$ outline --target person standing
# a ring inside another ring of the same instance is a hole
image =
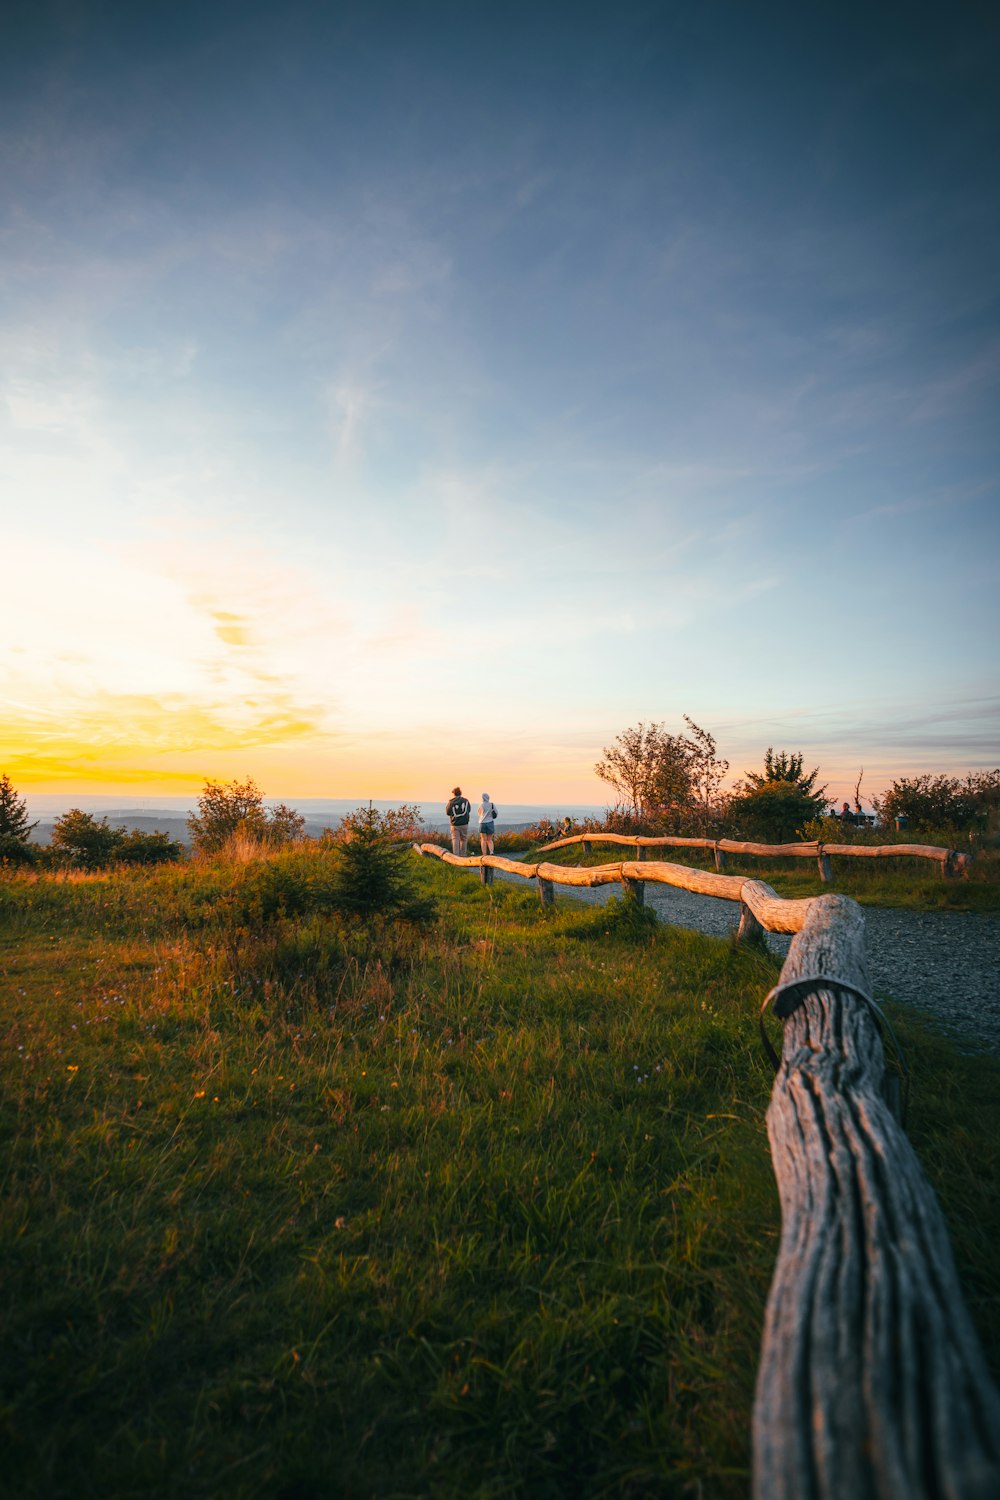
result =
[[[483,792],[481,804],[478,809],[478,816],[481,853],[493,855],[494,851],[494,830],[497,811],[487,792]]]
[[[465,857],[467,852],[468,827],[472,804],[463,795],[460,787],[456,786],[445,809],[450,821],[453,853],[457,856]]]

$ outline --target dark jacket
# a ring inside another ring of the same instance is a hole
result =
[[[445,809],[452,826],[464,826],[468,824],[471,811],[471,804],[468,799],[463,796],[451,797]]]

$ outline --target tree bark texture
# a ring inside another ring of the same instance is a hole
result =
[[[863,999],[819,982],[784,1022],[783,1055],[766,1120],[782,1210],[781,1242],[767,1306],[754,1410],[754,1493],[758,1500],[987,1500],[1000,1494],[1000,1403],[962,1299],[942,1214],[906,1137],[885,1100],[883,1047],[874,1018]],[[861,909],[845,896],[817,896],[782,968],[781,984],[818,975],[836,978],[867,992]]]

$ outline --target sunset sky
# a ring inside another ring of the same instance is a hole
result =
[[[961,771],[1000,764],[1000,170],[1000,34],[990,6],[882,7],[650,3],[578,4],[127,4],[40,0],[6,26],[0,70],[0,770],[27,792],[187,793],[208,778],[253,777],[272,796],[432,797],[458,780],[501,800],[604,802],[592,764],[617,731],[643,718],[705,725],[740,774],[770,746],[803,752],[839,797],[864,765],[866,789],[913,771]]]

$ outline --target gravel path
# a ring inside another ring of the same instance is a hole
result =
[[[1000,1055],[1000,915],[954,912],[922,912],[865,906],[868,965],[875,993],[933,1013],[944,1029],[964,1045]],[[664,921],[725,937],[738,925],[738,906],[732,902],[650,883],[646,887],[646,901]],[[622,892],[618,884],[601,887],[573,889],[573,897],[598,904]],[[768,944],[776,954],[786,953],[790,939],[781,934],[767,934]],[[568,893],[557,889],[556,901],[565,900]]]

